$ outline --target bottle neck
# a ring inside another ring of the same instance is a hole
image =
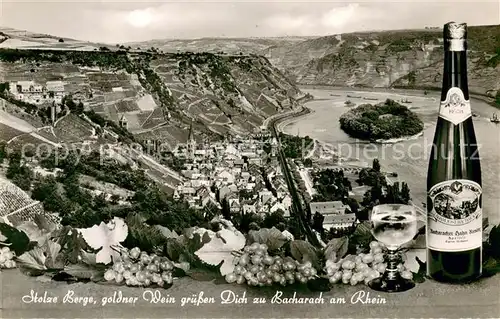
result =
[[[453,87],[457,87],[461,89],[463,93],[466,100],[469,100],[468,84],[467,77],[467,59],[465,50],[457,51],[451,51],[452,47],[448,46],[445,51],[444,56],[443,86],[442,87],[442,101],[446,98],[447,91]],[[455,49],[459,49],[460,48],[459,44]],[[465,48],[465,44],[463,47]]]

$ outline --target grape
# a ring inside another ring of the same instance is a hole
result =
[[[283,278],[280,274],[276,273],[274,273],[272,277],[272,279],[273,281],[278,283],[281,282],[282,278]],[[289,279],[291,277],[287,277],[285,273],[285,279]],[[293,274],[292,277],[293,279]]]
[[[104,274],[104,279],[107,281],[111,281],[115,279],[115,277],[116,273],[111,269],[108,269]]]
[[[280,283],[279,281],[280,285],[285,286],[286,286],[287,282],[287,280],[285,278],[281,278]],[[294,281],[291,283],[292,284],[296,281]],[[288,282],[290,283],[290,281]]]
[[[342,272],[337,271],[337,272],[334,273],[329,279],[330,283],[334,284],[341,280],[342,278]]]
[[[379,263],[383,263],[385,259],[384,260],[384,255],[382,253],[378,253],[374,255],[374,260],[373,262],[377,264]]]
[[[372,248],[371,253],[376,254],[382,253],[383,251],[384,250],[380,247],[377,247],[373,249]]]
[[[397,270],[398,272],[402,272],[405,271],[405,266],[402,264],[398,264],[397,266]]]
[[[138,264],[132,264],[130,267],[130,271],[133,273],[137,273],[140,269]]]
[[[283,264],[283,260],[280,256],[276,256],[274,259],[274,264],[276,264],[281,266]]]
[[[380,243],[377,241],[372,241],[371,243],[370,241],[369,247],[370,245],[370,249],[374,249],[380,247]]]
[[[380,273],[384,273],[386,269],[386,265],[384,264],[378,264],[373,267],[376,271]]]
[[[146,278],[146,273],[143,271],[138,271],[135,275],[135,276],[139,282],[143,282],[145,281],[147,277]]]
[[[310,270],[312,278],[313,277],[317,275],[317,270],[315,268],[311,268]]]
[[[356,264],[362,262],[362,257],[358,255],[358,256],[355,257],[354,261]]]
[[[172,262],[169,260],[163,260],[160,264],[160,266],[159,264],[161,270],[165,270],[170,271],[168,270],[173,270],[174,267],[173,266]]]
[[[367,254],[362,257],[362,262],[366,264],[372,263],[374,260],[374,256],[371,254]]]
[[[116,274],[115,279],[116,283],[121,283],[124,279],[123,275],[121,273],[117,273],[119,274]]]
[[[230,273],[225,276],[225,279],[227,283],[232,283],[236,282],[237,277],[234,273]]]
[[[145,268],[149,271],[153,273],[155,273],[159,271],[159,267],[157,265],[153,264],[150,264]]]
[[[6,246],[2,247],[0,251],[1,253],[5,253],[10,252],[10,248]]]
[[[237,280],[236,278],[236,283],[239,284],[243,284],[245,282],[245,278],[241,275],[238,275]]]
[[[349,260],[342,262],[342,269],[351,270],[355,268],[355,263],[351,261],[347,261]]]
[[[284,282],[286,283],[287,281],[289,285],[293,285],[295,282],[295,278],[291,278],[293,279],[287,280],[285,278]]]
[[[280,271],[281,267],[277,264],[274,264],[269,267],[272,271],[276,272]]]
[[[173,280],[172,273],[170,272],[163,272],[161,275],[161,279],[167,284],[171,284]]]
[[[260,282],[267,282],[267,277],[265,273],[263,272],[258,272],[256,275],[257,280]]]
[[[156,273],[152,275],[151,281],[154,283],[161,283],[159,282],[163,281],[161,275],[157,273]]]
[[[250,253],[251,251],[251,250],[250,246],[245,246],[244,249],[245,254],[246,253]]]
[[[401,272],[401,277],[405,279],[412,280],[413,278],[413,273],[410,271],[406,270]]]
[[[312,273],[310,268],[307,268],[302,271],[303,276],[307,278],[310,277],[311,277]]]
[[[250,267],[249,270],[252,274],[257,274],[255,273],[259,272],[259,267],[255,265],[254,265]]]
[[[118,273],[122,273],[126,270],[125,269],[124,263],[119,261],[119,262],[114,263],[112,267],[112,269]]]
[[[125,270],[123,273],[123,275],[124,279],[128,280],[129,279],[132,277],[132,272],[129,270]]]
[[[256,242],[254,244],[253,242],[250,246],[250,250],[253,252],[257,250],[258,249],[260,249],[260,244]]]
[[[129,254],[131,258],[135,259],[139,258],[141,252],[139,248],[137,247],[132,248],[129,252]]]
[[[301,280],[304,276],[303,277],[302,273],[298,272],[296,273],[295,274],[295,279],[299,281],[301,281]]]
[[[250,261],[250,258],[248,254],[243,254],[240,258],[239,264],[242,266],[246,266]]]
[[[272,265],[273,263],[273,258],[270,256],[268,255],[264,257],[263,260],[262,260],[265,265]]]
[[[13,253],[10,251],[6,251],[8,252],[4,252],[3,255],[5,256],[6,260],[11,260],[13,257]]]
[[[5,254],[0,254],[0,264],[2,264],[6,262],[7,260],[4,255]]]
[[[240,265],[236,265],[234,269],[234,273],[237,275],[243,274],[242,273],[246,270]]]
[[[269,286],[271,286],[273,283],[273,279],[269,278],[267,278],[267,280],[265,284]]]
[[[13,260],[8,260],[4,263],[4,267],[8,269],[15,268],[17,265],[15,261]]]
[[[249,281],[253,276],[253,275],[250,271],[246,271],[243,275],[246,280]]]
[[[146,254],[148,253],[143,253],[145,252],[141,253],[140,260],[142,264],[146,265],[150,263],[151,262],[151,258]]]
[[[272,276],[277,272],[274,272],[268,268],[265,270],[265,272],[266,276],[270,278],[274,277]]]
[[[147,278],[143,281],[143,286],[147,287],[151,285],[151,280]]]
[[[349,282],[352,286],[354,286],[358,284],[358,279],[357,281],[356,277],[353,276],[353,278],[352,276]],[[344,283],[344,280],[343,281]]]

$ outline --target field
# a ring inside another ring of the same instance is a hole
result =
[[[73,114],[69,114],[57,122],[56,126],[54,127],[54,131],[59,140],[69,143],[79,142],[90,139],[94,131],[91,125],[81,119],[77,116]]]
[[[23,132],[15,129],[2,123],[0,123],[0,140],[7,141],[8,141],[17,136],[24,134]]]

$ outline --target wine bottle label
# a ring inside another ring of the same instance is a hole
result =
[[[443,251],[462,251],[476,248],[482,246],[482,209],[481,205],[482,197],[482,188],[478,183],[468,180],[449,180],[437,184],[430,189],[428,195],[432,206],[427,208],[429,211],[427,221],[427,247],[434,250]]]
[[[453,87],[448,90],[445,101],[441,101],[439,111],[439,116],[448,121],[456,125],[462,122],[468,118],[472,116],[471,108],[469,100],[465,100],[464,95],[461,89],[457,87]]]

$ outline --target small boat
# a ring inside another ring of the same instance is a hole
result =
[[[412,102],[407,99],[401,99],[401,103],[409,103],[407,104],[412,103]]]
[[[472,115],[472,117],[478,117],[478,114],[473,112]]]
[[[350,98],[361,98],[361,96],[353,96],[348,94],[347,97]]]
[[[498,117],[496,113],[493,113],[493,115],[491,119],[490,120],[491,122],[496,123],[500,123],[500,119],[499,121]]]
[[[375,100],[373,101],[379,100],[377,98],[363,97],[364,100]]]

